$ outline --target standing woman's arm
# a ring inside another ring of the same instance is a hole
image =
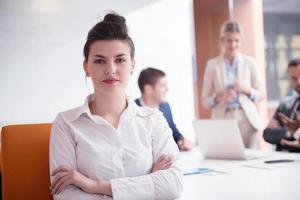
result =
[[[202,94],[203,106],[207,108],[211,108],[215,107],[217,103],[215,99],[216,93],[214,86],[214,76],[215,78],[213,67],[211,62],[209,60],[205,68],[204,78],[203,79]]]
[[[262,100],[265,96],[262,84],[261,77],[259,73],[259,70],[257,65],[254,59],[253,58],[251,65],[251,86],[250,99],[254,102],[258,102]]]

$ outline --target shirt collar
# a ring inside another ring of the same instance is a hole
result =
[[[84,102],[83,105],[77,108],[75,113],[73,113],[73,116],[71,120],[70,118],[70,121],[74,121],[78,119],[81,115],[85,114],[89,117],[92,118],[92,115],[90,111],[89,104],[90,102],[94,100],[94,96],[95,95],[91,94],[86,97]]]
[[[147,106],[145,102],[144,102],[142,98],[140,98],[138,99],[142,107],[144,107],[152,109],[154,108],[152,107]],[[155,109],[159,109],[159,105],[155,107]]]
[[[127,99],[127,107],[123,112],[121,116],[121,118],[126,119],[131,119],[137,114],[138,110],[139,107],[138,107],[134,101],[127,96],[126,101]]]
[[[227,67],[232,67],[230,66],[237,67],[238,62],[239,62],[241,57],[239,53],[234,57],[233,62],[231,65],[230,62],[227,58],[225,58],[224,54],[223,57],[224,61]]]
[[[146,105],[142,98],[140,98],[138,99],[141,106],[146,106]]]
[[[81,115],[86,114],[89,118],[93,119],[93,117],[90,110],[89,103],[94,100],[94,94],[91,94],[87,96],[82,106],[78,107],[77,111],[74,114],[71,120],[69,121],[74,121],[78,119]],[[121,116],[124,119],[131,119],[138,111],[138,106],[127,96],[126,101],[127,99],[127,106],[125,110],[123,112]]]

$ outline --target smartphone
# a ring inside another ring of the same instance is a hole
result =
[[[226,86],[227,91],[228,90],[234,90],[234,85],[230,85],[232,84]]]
[[[264,161],[264,163],[268,164],[283,163],[290,162],[294,162],[294,160],[288,159],[280,159],[276,160],[272,160]]]

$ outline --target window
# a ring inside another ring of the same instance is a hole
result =
[[[298,9],[300,6],[300,1],[292,0],[283,0],[279,1],[275,0],[264,0],[264,22],[265,42],[266,64],[267,86],[267,93],[269,101],[276,101],[280,100],[284,96],[292,94],[292,90],[289,86],[286,70],[288,64],[290,60],[296,57],[300,57],[300,10]]]

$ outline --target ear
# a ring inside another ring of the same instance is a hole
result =
[[[148,94],[152,93],[153,89],[153,88],[150,84],[146,84],[145,86],[144,84],[144,93]]]
[[[131,65],[132,69],[131,69],[130,73],[132,76],[135,66],[135,60],[133,59],[131,61]]]
[[[83,62],[83,66],[86,76],[88,77],[91,75],[89,75],[87,62],[85,59]]]

